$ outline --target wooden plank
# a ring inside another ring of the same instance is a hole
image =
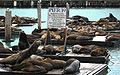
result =
[[[103,46],[112,47],[116,44],[115,43],[111,41],[107,41],[103,42],[104,41],[99,41],[85,40],[67,40],[66,44],[69,45],[73,45],[77,44],[85,46],[83,45],[94,45]],[[52,39],[51,42],[52,44],[56,44],[63,45],[64,43],[64,41],[62,40],[56,40]],[[44,44],[44,40],[42,40],[42,44]],[[116,42],[117,42],[117,41],[116,40]],[[71,44],[71,42],[72,42],[72,43]]]
[[[18,26],[33,26],[35,24],[33,23],[30,23],[26,24],[18,24]]]
[[[100,64],[86,63],[80,63],[80,69],[79,70],[81,71],[71,74],[72,75],[99,75],[101,72],[102,74],[103,75],[103,73],[107,71],[107,64]],[[42,73],[36,72],[29,72],[15,71],[8,71],[7,69],[3,68],[0,67],[0,75],[2,74],[3,75],[9,75],[7,74],[12,75],[29,75],[27,74],[32,75],[38,75]],[[62,75],[63,69],[52,69],[54,70],[49,71],[46,73],[44,74],[47,75]],[[44,75],[43,73],[42,75]]]
[[[101,72],[103,75],[104,71],[108,70],[107,69],[107,65],[105,64],[96,64],[84,63],[80,63],[80,65],[81,65],[79,70],[81,71],[71,74],[68,75],[99,75]],[[56,70],[58,69],[53,69],[53,70],[48,72],[47,75],[62,75],[62,73],[63,69],[60,69]]]
[[[48,57],[52,59],[58,59],[63,60],[67,60],[71,58],[75,58],[81,61],[81,62],[88,63],[108,63],[109,59],[109,55],[110,57],[109,53],[107,56],[94,56],[83,54],[77,54],[70,52],[65,55],[43,55],[43,57],[48,58]]]

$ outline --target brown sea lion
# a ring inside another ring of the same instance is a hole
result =
[[[80,49],[82,46],[78,45],[74,45],[73,47],[72,45],[72,52],[75,53],[79,53]]]
[[[52,46],[51,45],[47,45],[45,46],[41,49],[46,51],[46,54],[55,54],[56,53],[56,49]]]
[[[79,51],[80,54],[89,54],[90,52],[87,48],[87,46],[82,46]]]
[[[5,48],[0,48],[0,53],[12,53],[14,51],[9,50],[11,49]]]
[[[106,32],[102,30],[99,30],[95,32],[95,35],[103,35],[103,36],[107,35],[107,32]]]
[[[107,36],[105,41],[118,41],[120,38],[120,37],[118,37],[114,35],[111,35]]]
[[[83,16],[77,15],[73,16],[72,17],[73,20],[77,20],[81,19],[85,21],[86,22],[90,21],[89,20],[88,18]]]
[[[12,53],[12,51],[8,48],[4,48],[4,46],[2,42],[0,42],[0,53]]]
[[[18,46],[19,50],[23,50],[27,48],[29,48],[29,44],[25,33],[24,32],[23,30],[20,34],[20,36]]]
[[[2,42],[0,42],[0,48],[4,48],[4,46]]]
[[[23,63],[12,65],[9,67],[14,71],[21,71],[21,69],[32,65],[32,64],[28,62],[24,62],[26,63]]]
[[[78,40],[92,40],[93,38],[89,36],[79,36],[75,38]]]
[[[64,46],[59,46],[61,47],[55,47],[56,49],[57,50],[61,52],[64,50]]]
[[[66,63],[64,60],[55,60],[57,59],[53,60],[49,58],[46,58],[44,61],[44,62],[48,62],[52,64],[54,69],[60,69],[65,67]]]
[[[104,48],[99,48],[92,50],[90,54],[92,56],[107,56],[108,54],[108,50]]]
[[[77,37],[79,36],[75,34],[71,34],[67,36],[67,40],[76,40],[76,36]]]
[[[33,64],[31,65],[35,65],[42,66],[48,71],[52,70],[53,69],[53,65],[51,63],[42,61],[35,60],[29,61],[27,61]]]
[[[101,48],[99,46],[93,45],[88,45],[86,46],[82,46],[80,49],[79,53],[88,54],[90,54],[91,51],[97,48]]]
[[[41,41],[34,41],[32,45],[28,48],[24,50],[19,52],[16,54],[14,54],[1,60],[0,59],[0,64],[14,64],[12,65],[17,64],[18,64],[22,62],[24,60],[28,58],[37,51],[38,48],[41,43]]]
[[[65,68],[63,72],[64,74],[68,74],[72,73],[79,72],[80,65],[80,61],[76,59],[76,60],[73,61],[69,66]]]
[[[47,72],[44,67],[35,65],[32,65],[21,69],[22,71],[31,72],[38,72],[43,73]]]

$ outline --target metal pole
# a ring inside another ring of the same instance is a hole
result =
[[[39,0],[37,5],[38,17],[38,29],[41,30],[41,0]]]
[[[66,19],[70,18],[69,17],[69,5],[70,4],[66,3]]]
[[[10,41],[11,37],[11,11],[9,11],[9,7],[6,12],[5,23],[5,39],[6,41]]]

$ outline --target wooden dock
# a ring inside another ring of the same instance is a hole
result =
[[[52,7],[56,5],[58,7],[65,7],[67,2],[68,3],[70,4],[70,7],[77,7],[75,8],[84,7],[120,7],[120,0],[42,0],[42,6],[43,8]],[[38,0],[0,0],[0,7],[12,7],[10,8],[15,7],[21,7],[26,8],[33,7],[37,7],[37,4]]]
[[[69,75],[103,75],[107,72],[107,68],[108,68],[107,64],[100,64],[86,63],[80,63],[80,70],[79,68],[80,71]],[[12,75],[39,75],[42,73],[34,72],[29,72],[15,71],[10,71],[6,69],[8,68],[0,68],[0,75],[9,75],[7,74]],[[62,73],[63,69],[54,69],[52,70],[47,72],[47,73],[41,75],[64,75]]]
[[[103,42],[105,41],[99,41],[85,40],[67,40],[66,44],[69,45],[73,45],[78,44],[83,46],[88,45],[95,45],[107,47],[114,47],[116,45],[115,42],[109,41]],[[50,41],[49,44],[58,45],[63,45],[64,43],[64,41],[62,40],[54,40],[54,39]],[[44,42],[46,41],[42,40],[42,44],[44,44]],[[34,42],[31,40],[29,40],[29,42]],[[71,44],[71,42],[72,42],[72,43]]]
[[[43,55],[43,57],[48,58],[48,57],[52,59],[66,60],[70,59],[71,58],[75,58],[82,62],[87,63],[108,63],[109,61],[109,56],[111,55],[103,56],[92,56],[88,54],[89,55],[85,54],[76,54],[71,52],[65,55]]]

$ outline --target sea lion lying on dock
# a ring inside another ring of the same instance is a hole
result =
[[[68,74],[72,73],[79,72],[80,65],[80,61],[76,59],[76,60],[73,61],[69,66],[65,68],[63,72],[64,74]]]
[[[35,60],[29,61],[27,61],[33,64],[31,65],[36,65],[44,67],[47,71],[49,71],[53,69],[53,65],[51,63],[42,61]]]
[[[47,62],[44,62],[42,58],[39,56],[32,55],[30,58],[26,59],[19,64],[17,64],[10,66],[11,69],[16,71],[20,70],[19,71],[23,69],[24,68],[28,67],[32,65],[35,65],[44,67],[46,71],[49,71],[53,69],[53,65]]]
[[[107,49],[103,48],[98,48],[93,50],[92,50],[90,54],[92,56],[107,56],[108,54],[108,53]]]
[[[31,66],[26,67],[20,70],[23,71],[29,72],[33,72],[46,73],[47,72],[44,67],[35,65],[31,65]]]
[[[46,54],[55,54],[61,52],[61,51],[55,49],[57,48],[54,48],[54,47],[50,45],[47,45],[45,46],[41,49],[46,51]]]
[[[42,61],[50,63],[52,64],[54,69],[60,69],[65,67],[66,63],[64,60],[56,60],[58,59],[53,60],[49,58],[47,58]]]
[[[79,53],[80,49],[82,46],[78,45],[74,45],[73,47],[72,45],[72,52],[75,53]]]
[[[116,41],[120,40],[120,39],[119,35],[111,34],[107,36],[106,35],[106,40],[104,41]]]
[[[82,46],[78,45],[74,45],[73,47],[72,45],[72,51],[73,53],[82,54],[90,54],[91,51],[97,48],[101,48],[99,46],[93,45]]]
[[[16,54],[14,54],[1,60],[0,59],[0,64],[18,64],[22,62],[24,60],[28,58],[37,51],[38,48],[41,43],[41,41],[34,41],[32,45],[28,48],[24,50],[19,52]]]
[[[86,36],[81,35],[83,36],[78,35],[80,36],[76,37],[77,40],[92,40],[93,38],[94,37]]]

